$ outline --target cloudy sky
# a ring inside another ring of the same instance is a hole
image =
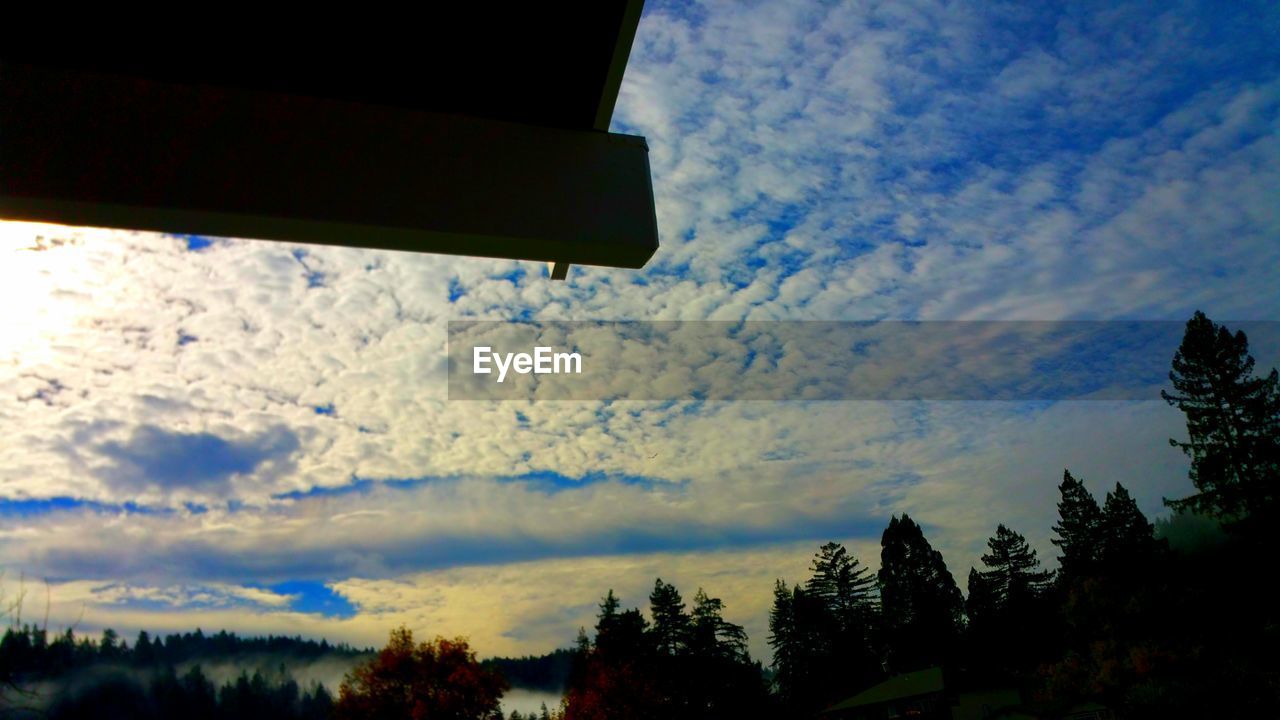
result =
[[[644,271],[574,268],[568,282],[548,282],[541,264],[0,223],[0,561],[7,600],[26,589],[26,616],[43,615],[47,588],[51,628],[165,632],[201,628],[311,635],[376,646],[402,621],[421,634],[468,635],[481,655],[539,653],[569,644],[610,587],[629,605],[643,605],[656,577],[724,599],[728,617],[747,626],[754,654],[768,660],[765,623],[774,578],[801,580],[817,545],[838,539],[874,569],[880,533],[892,513],[909,512],[963,580],[999,521],[1024,533],[1051,565],[1055,488],[1067,466],[1098,495],[1122,481],[1151,516],[1162,514],[1161,497],[1187,495],[1186,461],[1166,440],[1185,434],[1180,413],[1157,400],[1113,402],[449,402],[445,384],[448,320],[1185,320],[1198,308],[1216,320],[1277,320],[1280,303],[1280,11],[1274,3],[1081,3],[785,2],[649,3],[641,20],[612,128],[648,137],[662,247]]]

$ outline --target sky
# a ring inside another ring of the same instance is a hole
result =
[[[548,281],[544,264],[0,222],[0,565],[6,602],[23,597],[24,619],[48,615],[50,629],[162,633],[195,629],[303,635],[378,647],[401,622],[423,637],[467,635],[480,656],[538,654],[569,645],[611,587],[626,606],[645,606],[655,578],[724,599],[727,619],[746,625],[753,655],[768,661],[767,614],[775,578],[802,582],[817,546],[836,539],[872,570],[878,566],[880,534],[892,514],[910,513],[962,583],[1000,522],[1024,534],[1051,568],[1057,485],[1067,467],[1098,497],[1123,482],[1150,518],[1166,515],[1161,499],[1190,494],[1186,459],[1167,440],[1186,437],[1182,415],[1161,401],[701,401],[449,402],[447,391],[447,322],[461,320],[1186,321],[1197,308],[1219,322],[1280,320],[1280,9],[1273,3],[649,2],[639,25],[611,129],[648,138],[661,247],[643,271],[574,267],[567,282]]]

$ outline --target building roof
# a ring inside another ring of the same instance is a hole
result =
[[[137,23],[120,14],[98,27],[97,39],[64,43],[7,43],[0,51],[3,61],[82,72],[108,73],[168,82],[244,89],[365,103],[578,130],[606,130],[643,4],[640,0],[598,0],[588,3],[464,3],[428,4],[399,12],[371,7],[291,15],[242,17],[230,12],[202,12],[198,20],[165,30],[162,18],[157,26]]]
[[[0,165],[6,169],[0,213],[5,219],[553,262],[552,277],[563,277],[568,263],[641,268],[659,247],[653,191],[645,139],[607,132],[642,9],[643,0],[599,0],[588,4],[431,5],[410,16],[369,7],[333,13],[311,10],[274,20],[211,10],[167,33],[120,13],[95,29],[98,42],[0,46]]]
[[[823,712],[832,712],[884,703],[902,699],[943,692],[944,686],[942,669],[937,667],[898,675],[888,679],[830,707]]]

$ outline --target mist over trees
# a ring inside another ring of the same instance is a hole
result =
[[[6,682],[0,714],[12,717],[85,718],[277,718],[307,720],[331,717],[332,692],[320,682],[302,686],[289,669],[342,657],[354,662],[362,653],[344,644],[276,636],[245,638],[223,631],[208,636],[200,630],[154,638],[146,631],[139,632],[132,645],[109,627],[99,637],[77,636],[71,628],[51,636],[46,629],[29,623],[8,627],[0,641],[0,663]],[[219,682],[208,669],[231,663],[238,668],[238,674]]]

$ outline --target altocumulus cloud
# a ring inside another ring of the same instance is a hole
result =
[[[127,442],[108,441],[96,446],[97,452],[115,462],[101,471],[105,480],[119,489],[193,489],[218,494],[230,492],[232,478],[258,473],[268,476],[289,473],[294,467],[293,456],[301,449],[297,435],[288,429],[279,426],[239,439],[228,439],[212,433],[188,433],[174,432],[148,425],[137,428]]]

